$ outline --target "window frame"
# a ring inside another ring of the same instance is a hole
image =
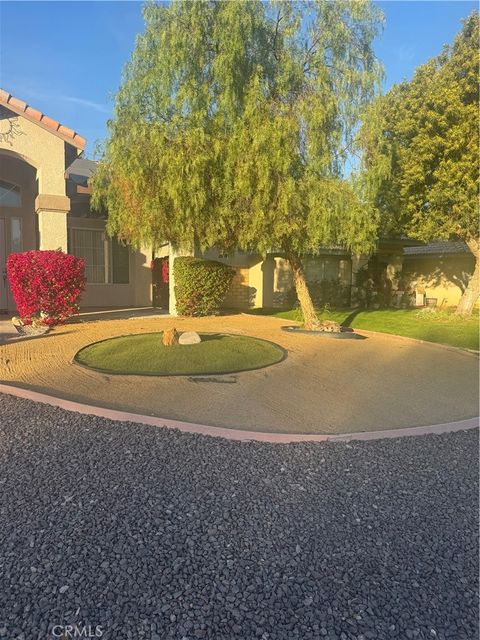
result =
[[[109,238],[106,233],[105,229],[101,229],[97,227],[83,227],[69,226],[68,231],[68,253],[77,254],[72,253],[72,231],[87,231],[101,233],[103,237],[104,255],[104,267],[103,271],[105,279],[103,282],[90,282],[86,279],[86,284],[89,286],[130,286],[131,282],[130,277],[130,253],[128,253],[128,283],[115,283],[113,280],[113,255],[112,244],[113,238]]]
[[[0,179],[0,188],[2,183],[8,185],[18,191],[18,199],[19,199],[18,204],[3,204],[0,196],[0,207],[3,208],[18,209],[22,208],[23,199],[22,198],[22,187],[17,183],[12,182],[8,180]],[[12,191],[12,189],[9,189],[8,192]]]

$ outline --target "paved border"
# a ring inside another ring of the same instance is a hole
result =
[[[275,443],[310,442],[338,442],[356,440],[373,440],[453,432],[476,428],[480,427],[480,417],[453,422],[433,425],[378,431],[338,434],[299,434],[256,432],[218,427],[180,421],[98,407],[63,399],[33,391],[0,383],[0,392],[9,395],[55,406],[66,410],[88,415],[93,415],[123,422],[132,422],[154,426],[175,429],[185,432],[225,438],[230,440],[243,441],[253,441]]]

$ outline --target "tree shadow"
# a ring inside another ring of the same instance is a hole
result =
[[[352,322],[353,322],[357,315],[363,311],[364,310],[360,308],[356,308],[345,318],[341,324],[341,327],[348,328],[352,327]]]

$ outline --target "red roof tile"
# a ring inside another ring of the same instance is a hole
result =
[[[25,117],[38,124],[44,128],[50,131],[70,144],[81,150],[85,148],[86,139],[71,129],[60,124],[60,123],[28,105],[25,101],[19,99],[13,96],[6,91],[0,88],[0,105],[3,105],[16,113]]]

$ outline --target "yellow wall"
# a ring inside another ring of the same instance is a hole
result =
[[[12,118],[16,118],[15,122],[20,132],[13,139],[12,144],[6,141],[0,141],[0,149],[3,154],[16,154],[37,169],[37,175],[39,182],[39,193],[58,195],[65,195],[65,180],[64,176],[65,166],[65,142],[53,133],[22,117],[12,113]]]
[[[412,288],[421,291],[425,289],[426,298],[437,298],[437,306],[456,306],[462,294],[462,288],[466,285],[474,267],[474,258],[465,253],[465,256],[445,256],[419,257],[405,259],[403,266],[403,275]]]
[[[235,274],[226,297],[222,306],[223,308],[242,309],[246,309],[254,306],[253,301],[256,292],[250,287],[249,278],[249,268],[233,267],[235,271]]]
[[[141,306],[150,306],[152,302],[152,278],[150,266],[151,260],[151,251],[148,247],[141,250],[129,249],[129,284],[99,283],[87,283],[81,301],[81,307],[118,307]],[[85,218],[75,218],[68,216],[68,228],[99,229],[105,229],[105,223],[103,219]]]

